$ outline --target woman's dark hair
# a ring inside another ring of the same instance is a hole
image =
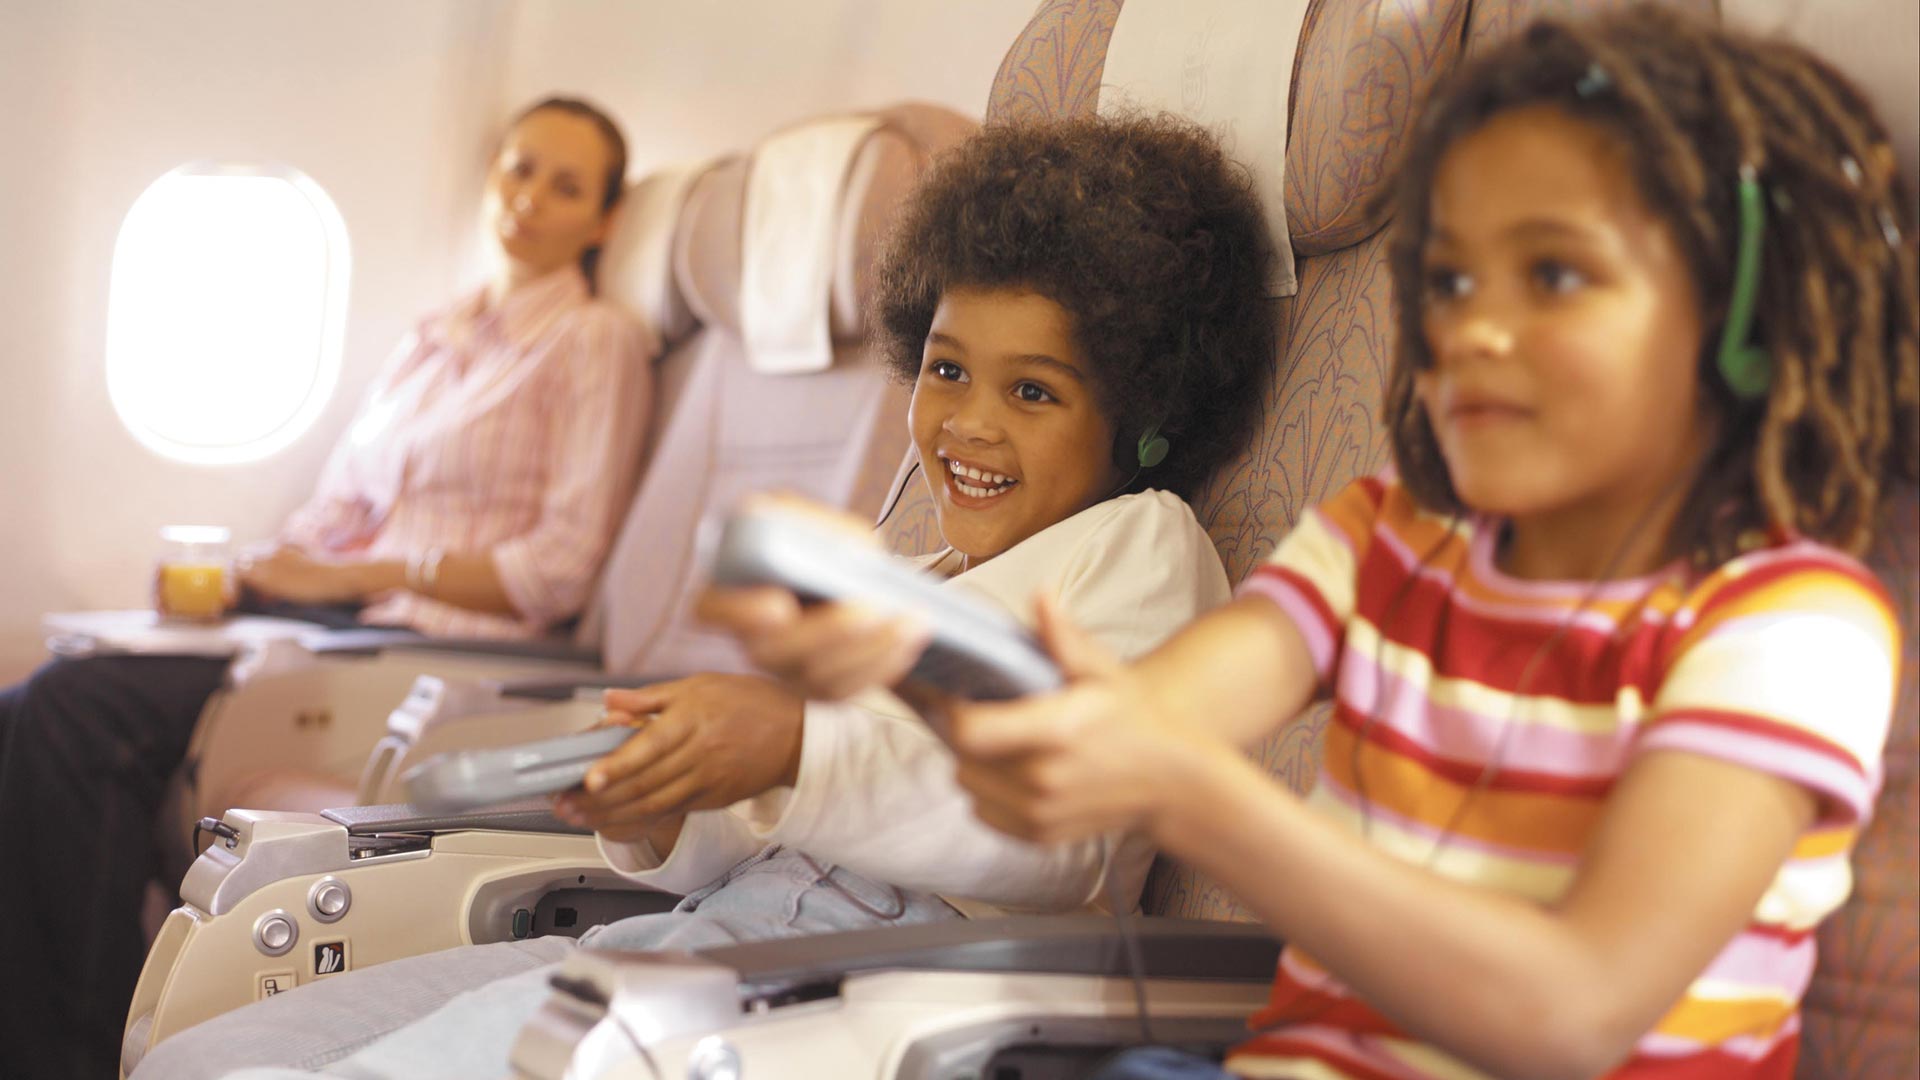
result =
[[[1115,429],[1115,462],[1131,474],[1137,466],[1136,446],[1144,430],[1155,425],[1172,447],[1161,466],[1140,470],[1129,490],[1158,486],[1190,499],[1217,466],[1242,449],[1252,430],[1274,360],[1274,306],[1266,292],[1274,252],[1247,171],[1225,158],[1216,140],[1196,125],[1168,116],[1082,119],[991,126],[942,157],[903,207],[879,263],[874,320],[891,368],[905,382],[917,377],[925,340],[943,293],[954,288],[1016,288],[1047,296],[1070,315],[1075,342],[1091,363],[1096,399]]]
[[[624,192],[624,182],[627,165],[627,147],[622,131],[605,111],[583,99],[555,96],[541,100],[526,108],[514,117],[510,128],[533,114],[544,111],[557,111],[589,121],[604,140],[608,151],[608,163],[603,180],[603,189],[600,209],[603,215],[611,211],[619,202]],[[586,249],[580,256],[580,265],[591,292],[598,292],[597,268],[602,249],[597,245]]]
[[[1731,32],[1661,6],[1646,4],[1587,22],[1541,21],[1467,67],[1431,102],[1404,160],[1392,201],[1396,229],[1389,257],[1398,303],[1398,350],[1384,406],[1399,476],[1419,502],[1447,513],[1463,511],[1413,384],[1432,361],[1422,330],[1424,296],[1422,262],[1430,225],[1430,190],[1448,148],[1501,112],[1548,103],[1606,132],[1627,150],[1640,196],[1671,231],[1708,306],[1698,372],[1722,430],[1676,521],[1670,545],[1705,566],[1723,562],[1757,529],[1786,528],[1859,554],[1868,546],[1887,476],[1920,474],[1920,303],[1913,221],[1886,133],[1863,95],[1829,65],[1793,44]],[[1757,313],[1750,339],[1771,356],[1772,382],[1763,397],[1744,401],[1729,390],[1713,362],[1731,297],[1739,233],[1738,186],[1743,166],[1754,169],[1767,199]]]

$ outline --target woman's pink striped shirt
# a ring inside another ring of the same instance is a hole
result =
[[[592,298],[580,270],[571,266],[518,288],[490,308],[484,289],[419,323],[377,377],[365,404],[332,452],[315,495],[288,520],[281,539],[323,553],[399,560],[437,546],[452,554],[488,553],[518,617],[473,612],[402,590],[375,597],[360,617],[369,624],[409,626],[432,635],[522,638],[538,635],[583,608],[632,488],[650,409],[651,367],[659,342],[637,319],[609,302]]]

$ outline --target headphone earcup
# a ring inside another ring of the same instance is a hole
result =
[[[1150,429],[1142,437],[1138,445],[1138,464],[1143,469],[1156,467],[1164,461],[1170,452],[1170,442],[1164,437],[1157,434],[1155,429]]]

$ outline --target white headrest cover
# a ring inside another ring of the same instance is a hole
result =
[[[1287,297],[1297,292],[1293,253],[1287,230],[1284,172],[1294,60],[1309,0],[1127,0],[1115,23],[1105,58],[1098,108],[1101,113],[1129,110],[1172,112],[1201,123],[1219,137],[1227,154],[1250,168],[1274,244],[1276,259],[1270,295]]]
[[[831,292],[838,260],[842,203],[851,162],[882,120],[870,115],[831,118],[809,123],[770,137],[756,150],[745,194],[741,283],[741,328],[750,368],[766,375],[823,371],[832,364]]]

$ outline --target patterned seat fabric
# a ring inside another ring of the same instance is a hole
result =
[[[1282,303],[1279,349],[1263,427],[1250,447],[1212,483],[1197,507],[1235,581],[1244,577],[1308,508],[1387,459],[1384,435],[1376,417],[1393,345],[1390,285],[1384,263],[1385,222],[1369,216],[1373,196],[1388,182],[1396,154],[1428,90],[1460,62],[1542,15],[1580,13],[1624,6],[1624,0],[1316,0],[1308,10],[1295,65],[1286,183],[1286,213],[1298,261],[1300,293]],[[1920,530],[1913,491],[1897,499],[1872,563],[1895,593],[1909,650],[1881,804],[1857,854],[1858,883],[1852,901],[1821,930],[1822,962],[1807,1000],[1802,1077],[1920,1075],[1920,974],[1916,974],[1920,913],[1920,804],[1920,690],[1916,690],[1916,578]],[[1122,12],[1122,0],[1044,0],[996,75],[987,112],[989,123],[1094,112],[1109,39]],[[1244,920],[1248,914],[1214,882],[1184,867],[1162,860],[1149,882],[1144,908],[1160,915]],[[1263,745],[1259,756],[1274,775],[1299,791],[1312,783],[1325,713],[1321,709]],[[929,504],[911,488],[885,526],[896,550],[929,550],[939,542]],[[1704,13],[1717,14],[1715,0],[1670,0]]]

